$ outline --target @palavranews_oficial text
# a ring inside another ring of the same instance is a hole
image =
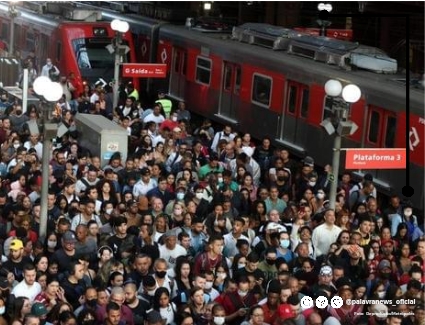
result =
[[[416,303],[415,299],[399,299],[392,301],[394,300],[388,299],[390,300],[369,299],[347,299],[346,302],[347,305],[368,305],[375,304],[394,305],[398,305],[402,304],[411,305],[415,305]]]

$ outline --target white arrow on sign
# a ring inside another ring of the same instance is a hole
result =
[[[100,83],[102,84],[102,88],[104,88],[107,83],[103,78],[99,78],[97,82],[94,84],[98,85]]]
[[[420,139],[418,135],[417,131],[415,127],[411,127],[411,131],[409,133],[409,146],[411,151],[414,151],[415,147],[420,143]],[[413,137],[413,142],[412,139],[412,135]]]

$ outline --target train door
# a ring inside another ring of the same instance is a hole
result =
[[[306,120],[308,116],[309,100],[309,89],[307,85],[292,81],[288,81],[286,95],[286,99],[284,103],[283,115],[284,114],[280,138],[295,146],[299,146],[303,144],[303,140],[307,133],[307,129]]]
[[[367,145],[371,147],[384,148],[395,148],[397,118],[394,113],[383,109],[378,107],[370,106],[369,110],[367,134],[366,135],[366,141]]]
[[[187,51],[180,48],[174,47],[173,52],[173,59],[170,74],[170,94],[178,98],[184,99],[185,97],[186,76],[187,62]]]
[[[224,62],[224,68],[222,76],[222,86],[220,99],[219,114],[220,115],[232,120],[237,120],[236,111],[239,100],[238,98],[240,93],[241,75],[241,69],[240,65],[234,63],[228,62]]]

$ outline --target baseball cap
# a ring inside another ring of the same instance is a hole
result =
[[[318,273],[322,276],[327,275],[332,275],[332,268],[329,266],[326,265],[324,266],[320,269],[320,273]]]
[[[384,259],[382,260],[381,260],[378,266],[379,270],[382,270],[386,268],[390,268],[391,270],[391,264],[389,260]]]
[[[274,222],[269,223],[266,227],[266,231],[270,231],[269,230],[280,232],[287,231],[287,230],[284,226]]]
[[[294,317],[295,316],[290,304],[281,304],[278,309],[278,314],[281,319],[282,320],[283,320]]]
[[[11,241],[10,248],[12,250],[18,250],[23,248],[24,247],[23,242],[19,239],[14,239]]]
[[[308,156],[306,156],[303,161],[303,164],[311,167],[314,167],[314,159],[312,157]]]
[[[161,314],[157,311],[155,310],[151,310],[147,315],[147,322],[150,324],[154,324],[160,322],[162,322],[162,318]]]
[[[35,302],[31,308],[31,313],[36,316],[40,317],[41,316],[47,315],[48,312],[44,304],[36,302],[36,304]]]
[[[394,243],[392,239],[388,239],[381,241],[381,246],[385,246],[387,243],[391,243],[389,244],[394,245]]]
[[[174,237],[172,236],[176,237],[177,236],[176,231],[172,229],[173,230],[168,230],[164,235],[164,239],[166,239],[170,237]]]
[[[62,240],[65,242],[73,243],[77,242],[77,240],[75,234],[71,231],[66,231],[62,237]]]

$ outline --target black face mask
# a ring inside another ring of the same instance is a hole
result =
[[[279,181],[285,181],[286,180],[284,176],[278,176],[277,179]]]
[[[271,259],[266,259],[267,264],[272,265],[274,265],[276,261]]]
[[[162,279],[163,277],[164,279],[167,273],[166,271],[156,271],[155,273],[157,277]]]
[[[89,299],[91,300],[87,300],[86,303],[89,307],[95,308],[97,305],[97,299]]]
[[[381,273],[381,278],[385,279],[389,279],[391,275],[391,273]]]

